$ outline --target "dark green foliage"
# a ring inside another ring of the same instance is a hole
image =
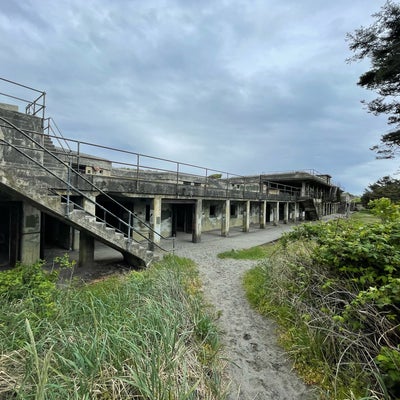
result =
[[[381,9],[382,10],[374,15],[375,21],[371,26],[358,28],[353,34],[349,34],[350,48],[355,54],[352,60],[358,60],[369,59],[371,62],[371,68],[360,77],[358,84],[368,89],[374,90],[380,96],[367,104],[368,110],[375,115],[384,114],[388,114],[388,123],[395,126],[391,132],[382,136],[383,147],[374,146],[374,149],[377,150],[381,157],[390,158],[394,156],[400,144],[400,105],[396,98],[400,93],[400,5],[392,1],[388,1]]]
[[[365,362],[371,367],[377,362],[380,367],[381,383],[391,396],[398,395],[394,391],[400,384],[400,375],[392,372],[398,370],[400,337],[400,225],[398,219],[391,222],[370,224],[366,225],[345,220],[339,220],[326,224],[302,225],[284,237],[285,243],[301,240],[309,242],[309,259],[304,263],[300,260],[292,266],[287,288],[291,295],[298,298],[298,306],[302,315],[309,315],[314,322],[314,329],[333,332],[333,335],[328,343],[334,341],[338,352],[346,351],[344,345],[354,347],[354,354],[349,349],[343,357],[340,353],[335,357],[327,353],[325,357],[332,360],[332,366],[339,361],[358,364]],[[365,379],[371,379],[377,373],[370,371],[370,377]],[[323,351],[332,352],[332,348],[328,348]],[[374,390],[380,385],[378,380]]]
[[[55,272],[48,272],[43,269],[44,261],[40,261],[30,266],[19,264],[14,268],[0,273],[0,297],[8,301],[20,300],[27,303],[31,303],[33,312],[40,317],[44,317],[49,315],[55,310],[56,282],[59,275]]]
[[[361,198],[362,204],[366,207],[371,200],[379,199],[383,197],[388,198],[394,203],[400,202],[400,180],[391,178],[390,176],[386,176],[381,178],[377,181],[369,186],[364,192]]]

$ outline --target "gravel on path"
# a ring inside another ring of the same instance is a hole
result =
[[[276,326],[273,321],[261,316],[251,308],[246,298],[242,284],[243,274],[256,265],[257,261],[225,259],[217,259],[217,254],[224,251],[247,248],[276,240],[286,231],[291,230],[293,225],[288,225],[269,226],[265,229],[252,229],[248,234],[233,230],[230,237],[226,238],[220,236],[218,232],[203,234],[201,243],[191,243],[191,236],[178,235],[176,255],[193,259],[198,266],[203,283],[205,298],[212,304],[221,316],[217,322],[222,332],[222,340],[227,356],[230,361],[229,372],[232,384],[228,400],[307,399],[316,398],[311,389],[304,384],[296,375],[282,348],[277,343]]]

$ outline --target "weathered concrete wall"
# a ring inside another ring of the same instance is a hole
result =
[[[3,117],[27,133],[29,137],[40,143],[42,140],[42,121],[40,118],[18,112],[0,107],[0,116]],[[43,161],[43,151],[38,148],[31,140],[27,139],[24,135],[12,128],[6,123],[0,120],[0,138],[14,145],[23,148],[26,153],[35,160],[42,164]],[[2,163],[7,162],[17,163],[25,165],[30,162],[28,159],[12,148],[8,146],[0,146],[0,155]]]
[[[30,265],[34,263],[40,259],[40,241],[41,219],[41,215],[40,211],[35,208],[28,203],[23,203],[23,214],[21,232],[21,255],[20,259],[23,264]]]

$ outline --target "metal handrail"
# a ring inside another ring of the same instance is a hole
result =
[[[96,222],[102,222],[107,226],[113,228],[117,232],[124,234],[124,231],[120,229],[113,226],[104,219],[86,210],[78,204],[70,200],[69,196],[60,195],[56,190],[52,188],[48,188],[49,192],[54,194],[58,196],[62,199],[66,201],[67,207],[67,211],[69,207],[68,204],[71,203],[74,205],[74,209],[78,209],[85,212],[89,216],[96,218]],[[145,240],[149,241],[148,237],[147,237],[128,223],[110,211],[105,208],[105,207],[98,203],[93,202],[98,207],[108,215],[114,217],[120,223],[125,226],[128,230],[131,229]],[[153,244],[163,251],[168,251],[157,244],[152,242],[151,244]],[[76,192],[80,194],[83,193],[78,190]],[[162,237],[166,240],[170,239]],[[128,238],[130,238],[130,235],[128,235]]]
[[[67,152],[72,152],[67,140],[64,137],[61,131],[56,123],[52,117],[48,117],[44,119],[47,123],[44,127],[44,132],[48,131],[47,132],[47,136],[51,137],[50,136],[50,132],[52,132],[52,137],[56,138],[59,145],[60,145],[64,152],[69,151]],[[65,149],[63,145],[63,141],[65,143],[68,149],[68,150]],[[53,124],[56,130],[57,131],[55,131],[52,126]],[[58,137],[56,134],[57,132],[59,135]]]
[[[0,116],[1,120],[10,126],[32,142],[42,150],[59,162],[63,167],[67,168],[67,171],[74,173],[81,179],[92,187],[95,191],[100,193],[110,200],[116,205],[120,207],[123,211],[127,212],[129,216],[129,220],[133,222],[134,219],[138,221],[148,228],[150,231],[161,239],[168,239],[156,231],[149,225],[132,212],[90,181],[90,180],[80,174],[69,165],[44,147],[43,145],[32,138],[22,130],[6,119]],[[13,148],[60,181],[65,184],[68,190],[72,190],[91,202],[97,206],[102,207],[101,205],[89,197],[69,182],[60,177],[55,173],[25,153],[16,146],[2,139],[2,141]],[[166,250],[159,246],[144,235],[140,235],[148,242],[166,252]],[[127,228],[136,231],[132,224]],[[111,212],[104,208],[104,210],[111,216]]]
[[[26,85],[24,85],[14,81],[0,77],[0,81],[6,82],[12,85],[20,87],[41,94],[33,100],[30,100],[4,93],[0,93],[0,95],[7,97],[27,103],[25,109],[26,114],[36,115],[41,111],[41,117],[43,121],[45,117],[45,112],[46,104],[45,100],[46,92],[36,89]]]
[[[168,172],[175,175],[175,183],[179,184],[180,180],[185,181],[185,178],[192,177],[204,179],[205,188],[207,188],[212,180],[210,172],[220,174],[227,177],[222,177],[215,181],[226,182],[225,186],[226,194],[228,196],[229,188],[229,183],[243,185],[242,189],[244,193],[246,190],[245,186],[250,183],[255,183],[252,178],[227,172],[208,168],[188,163],[174,161],[174,160],[151,156],[126,150],[68,138],[62,137],[62,140],[66,143],[74,143],[78,147],[76,151],[70,150],[72,146],[68,145],[69,151],[67,153],[63,147],[60,150],[60,154],[64,154],[69,157],[76,157],[78,161],[78,171],[80,166],[79,161],[81,157],[87,160],[98,161],[103,161],[109,163],[113,171],[117,170],[111,166],[114,164],[132,167],[132,173],[136,175],[133,179],[139,180],[140,173],[152,172],[156,171],[163,172]],[[85,154],[83,156],[81,150],[82,146],[86,146],[113,151],[125,154],[132,155],[136,158],[136,164],[132,163],[119,161],[108,158],[107,159]],[[140,162],[143,158],[171,163],[176,165],[176,170],[157,167],[141,163]],[[298,192],[298,188],[287,185],[275,183],[275,187],[293,194]],[[183,166],[199,169],[204,171],[205,175],[200,175],[181,171]],[[57,135],[47,135],[56,140],[60,139]],[[123,178],[129,178],[125,176]]]

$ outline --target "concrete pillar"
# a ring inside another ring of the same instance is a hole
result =
[[[203,213],[202,204],[202,199],[198,199],[195,203],[194,208],[192,237],[192,241],[193,243],[197,243],[201,242],[202,222],[202,211]]]
[[[79,250],[80,232],[78,229],[72,228],[71,227],[72,231],[72,250]]]
[[[93,237],[82,230],[79,235],[79,259],[78,266],[92,266],[94,263],[94,245],[95,241]],[[94,201],[96,200],[96,194],[90,193],[86,195],[89,198],[83,198],[82,205],[84,210],[93,215],[93,220],[95,220],[95,212],[96,210]]]
[[[41,229],[41,212],[29,204],[24,202],[23,205],[23,213],[21,235],[21,253],[20,260],[22,264],[29,265],[33,264],[40,259],[40,251],[41,237],[40,233]]]
[[[276,202],[274,212],[274,217],[273,221],[275,226],[278,225],[279,221],[279,202]]]
[[[306,183],[304,182],[302,182],[301,192],[300,195],[301,197],[305,197],[306,195]]]
[[[229,236],[230,222],[230,200],[225,200],[223,204],[222,210],[221,227],[221,236],[227,237]]]
[[[284,205],[284,223],[287,224],[289,220],[289,204],[287,201]]]
[[[245,232],[249,232],[250,224],[250,201],[246,201],[245,204],[245,209],[243,213],[243,226],[242,231]]]
[[[84,267],[82,266],[88,267],[93,266],[94,262],[94,238],[85,232],[81,231],[79,236],[80,240],[79,245],[79,261],[78,266],[80,267]]]
[[[266,223],[266,201],[262,201],[261,203],[260,201],[260,213],[259,215],[260,229],[265,229]]]
[[[294,220],[295,222],[299,220],[299,203],[295,202],[294,205]]]
[[[155,243],[160,243],[161,239],[160,237],[161,231],[161,216],[162,202],[162,198],[159,196],[155,196],[152,202],[152,208],[151,206],[152,211],[151,220],[151,226],[155,232],[151,231],[150,234],[150,240],[154,242]]]

